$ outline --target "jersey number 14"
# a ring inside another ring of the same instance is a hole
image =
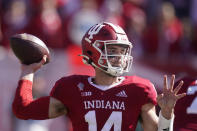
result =
[[[113,111],[106,122],[105,123],[102,129],[100,130],[103,131],[110,131],[110,130],[114,124],[114,131],[121,131],[122,119],[122,112],[117,111]],[[87,121],[89,128],[88,126],[89,130],[87,131],[97,131],[97,127],[96,114],[94,110],[92,111],[90,111],[86,113],[85,117],[86,123]]]

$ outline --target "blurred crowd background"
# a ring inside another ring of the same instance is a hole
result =
[[[13,115],[11,109],[11,105],[20,74],[20,64],[10,48],[9,41],[10,36],[19,33],[28,33],[36,36],[43,40],[50,50],[52,59],[50,63],[43,67],[40,71],[36,73],[33,95],[34,94],[35,98],[48,94],[53,86],[56,80],[64,76],[74,74],[81,74],[94,75],[93,69],[82,63],[81,58],[77,55],[81,54],[80,44],[82,37],[87,30],[93,25],[100,22],[105,21],[120,25],[126,32],[134,47],[132,54],[134,58],[132,69],[127,75],[138,75],[150,79],[155,85],[159,93],[163,84],[163,75],[168,73],[169,77],[173,72],[178,77],[184,74],[188,74],[193,76],[197,76],[197,0],[0,0],[0,118],[0,131],[65,131],[69,130],[70,124],[68,118],[62,117],[51,120],[39,121],[30,120],[26,121],[16,119]]]

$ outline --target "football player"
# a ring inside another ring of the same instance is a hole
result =
[[[187,94],[188,95],[178,101],[175,107],[175,117],[176,115],[174,122],[174,131],[196,131],[197,129],[197,81],[196,77],[195,77],[186,76],[181,79],[182,80],[184,81],[184,85],[183,86],[180,90],[180,92],[186,92]],[[176,83],[179,83],[180,79],[179,81]]]
[[[25,119],[34,119],[38,120],[54,118],[66,114],[72,122],[73,130],[76,131],[134,131],[139,118],[141,118],[144,130],[149,131],[156,131],[171,130],[174,117],[174,107],[177,100],[185,96],[185,93],[177,94],[183,83],[182,80],[177,87],[173,91],[175,75],[172,75],[170,86],[168,88],[167,76],[164,76],[164,90],[162,94],[157,97],[157,94],[153,85],[149,80],[135,76],[123,76],[123,73],[128,72],[132,64],[133,59],[131,55],[132,45],[122,28],[111,23],[104,22],[95,25],[90,28],[84,36],[82,40],[82,55],[84,63],[89,64],[95,69],[95,76],[93,77],[82,75],[75,75],[64,77],[57,81],[52,90],[49,96],[38,98],[40,99],[33,100],[32,93],[32,87],[34,74],[43,64],[47,60],[45,55],[40,63],[36,63],[29,65],[22,65],[22,71],[13,103],[13,111],[18,118]],[[155,112],[155,105],[158,103],[161,108],[161,111],[158,118]]]

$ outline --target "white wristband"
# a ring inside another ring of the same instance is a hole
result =
[[[172,117],[172,118],[168,120],[163,117],[161,113],[161,110],[159,113],[158,129],[158,131],[173,131],[174,116],[174,113]]]

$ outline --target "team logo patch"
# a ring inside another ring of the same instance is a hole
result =
[[[117,94],[116,95],[116,96],[121,97],[128,97],[124,90],[122,91]]]
[[[83,83],[79,83],[77,86],[79,90],[79,91],[83,91],[84,87],[84,84]]]

